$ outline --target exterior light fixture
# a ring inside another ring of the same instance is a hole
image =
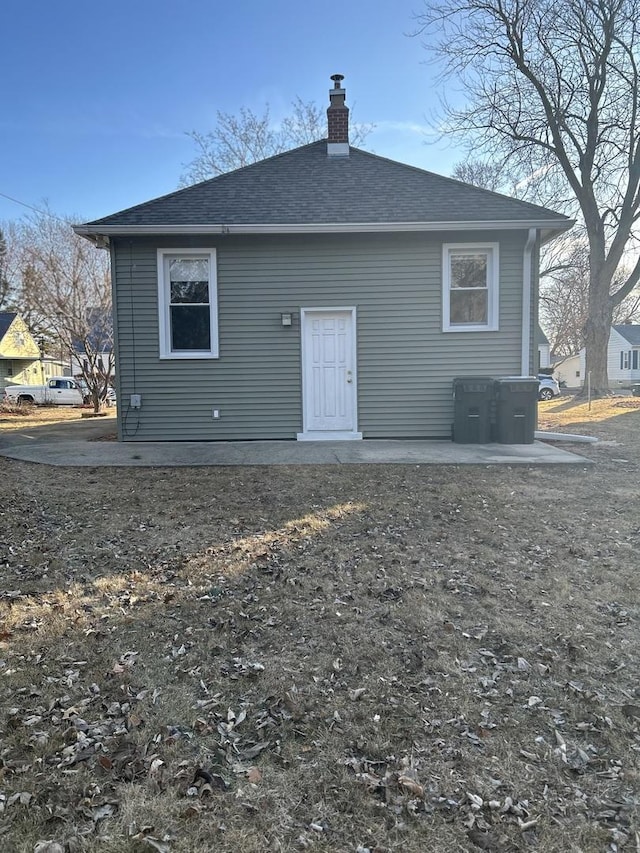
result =
[[[292,327],[292,313],[281,313],[281,325],[284,327]]]

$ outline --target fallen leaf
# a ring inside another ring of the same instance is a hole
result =
[[[192,785],[200,796],[209,795],[213,794],[214,789],[222,790],[226,790],[228,786],[223,777],[218,774],[212,774],[201,768],[197,768]]]
[[[402,774],[398,779],[398,784],[410,791],[410,792],[421,799],[424,795],[424,787],[415,780],[410,777]]]
[[[28,792],[19,792],[12,795],[7,801],[7,807],[14,805],[16,803],[23,805],[28,806],[33,798],[32,794]]]
[[[484,803],[483,799],[479,796],[473,793],[467,792],[467,796],[471,804],[472,809],[477,810],[481,809]]]
[[[91,814],[94,822],[97,822],[113,815],[117,807],[108,803],[93,809]]]
[[[143,844],[151,848],[159,853],[170,853],[170,844],[160,839],[156,838],[152,836],[145,836],[141,839],[140,839]]]
[[[254,758],[258,755],[264,750],[270,746],[269,740],[264,742],[260,742],[241,750],[240,756],[243,761],[247,761]]]
[[[181,813],[183,817],[188,819],[199,816],[202,810],[202,807],[196,803],[192,803]]]
[[[66,709],[65,710],[62,715],[62,719],[65,720],[69,719],[72,716],[78,716],[79,714],[78,710],[73,706]]]
[[[497,843],[497,838],[492,832],[483,832],[476,829],[470,829],[467,834],[470,841],[477,847],[482,850],[495,851],[499,849],[496,845]]]

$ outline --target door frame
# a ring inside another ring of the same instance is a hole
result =
[[[357,317],[357,310],[355,306],[329,306],[327,307],[309,307],[300,309],[301,365],[301,381],[302,431],[296,435],[298,441],[331,440],[362,440],[362,433],[358,431],[357,388],[357,347],[356,343]],[[308,406],[312,398],[310,391],[306,388],[307,382],[307,361],[310,351],[309,345],[306,339],[306,324],[308,315],[337,312],[350,314],[351,332],[351,348],[350,357],[352,365],[352,430],[344,431],[313,431],[308,428],[309,421]]]

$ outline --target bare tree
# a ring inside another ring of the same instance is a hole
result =
[[[559,356],[568,356],[578,352],[583,345],[583,330],[588,312],[588,248],[584,240],[571,236],[567,236],[542,248],[541,261],[539,303],[539,319],[549,339],[551,352]],[[452,177],[481,188],[499,192],[508,192],[512,195],[518,195],[517,180],[503,161],[490,162],[472,158],[454,165]]]
[[[542,247],[540,269],[539,317],[550,342],[551,352],[557,356],[568,356],[578,353],[584,345],[584,333],[589,311],[589,247],[583,224],[580,222],[571,233]],[[503,162],[492,163],[471,158],[454,166],[452,177],[485,189],[519,195],[520,188]],[[637,288],[613,309],[613,323],[637,322],[640,318],[640,293]],[[612,292],[616,292],[628,275],[628,269],[619,269],[615,275],[612,284]]]
[[[278,125],[274,124],[268,103],[261,114],[242,106],[237,114],[217,112],[214,130],[203,133],[195,130],[187,134],[195,143],[198,153],[181,177],[180,186],[186,186],[247,165],[296,147],[317,141],[326,135],[326,114],[314,102],[304,102],[298,96],[292,103],[292,112]],[[352,145],[361,145],[374,127],[369,124],[351,124]]]
[[[529,177],[529,193],[548,204],[581,213],[589,248],[588,315],[584,327],[587,362],[596,394],[608,392],[606,351],[614,310],[633,290],[640,279],[640,258],[635,262],[617,288],[613,288],[616,273],[627,264],[635,242],[640,206],[640,79],[639,74],[640,0],[425,0],[425,10],[418,18],[420,32],[429,34],[429,46],[441,62],[445,78],[455,77],[463,83],[469,102],[461,108],[447,106],[448,127],[467,135],[475,149],[507,160],[518,173]]]
[[[2,229],[0,229],[0,310],[4,309],[8,304],[11,287],[8,274],[8,252],[7,243]]]
[[[567,244],[560,245],[552,255],[546,258],[547,264],[541,271],[541,282],[539,304],[540,321],[549,339],[552,354],[556,356],[568,356],[578,353],[584,344],[584,335],[583,331],[588,311],[588,287],[589,283],[588,246],[585,241],[568,239]]]
[[[452,177],[457,180],[495,192],[508,192],[515,195],[515,186],[507,187],[510,177],[503,162],[492,162],[475,159],[468,159],[456,163],[452,171]]]
[[[551,352],[558,356],[568,356],[578,353],[585,343],[584,332],[588,318],[589,302],[589,246],[585,238],[564,241],[545,254],[546,267],[543,263],[541,271],[540,306],[540,320],[550,340]],[[640,293],[637,288],[613,308],[612,323],[619,324],[640,321]],[[618,290],[628,276],[629,270],[621,267],[613,278],[612,291]]]
[[[19,300],[33,332],[49,340],[56,339],[75,368],[74,373],[86,386],[88,395],[97,413],[104,403],[114,373],[113,330],[109,260],[107,255],[73,233],[70,218],[64,219],[43,211],[16,225],[16,266],[20,271]]]

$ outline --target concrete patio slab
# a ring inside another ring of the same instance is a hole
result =
[[[54,434],[4,434],[0,440],[0,454],[13,459],[56,466],[107,467],[236,466],[354,464],[474,465],[591,465],[593,461],[568,451],[542,442],[524,445],[501,445],[497,444],[465,445],[442,441],[379,440],[302,442],[288,441],[198,442],[120,442],[94,439],[104,437],[96,426],[79,436],[77,431],[58,428]],[[102,432],[107,435],[105,426]]]

